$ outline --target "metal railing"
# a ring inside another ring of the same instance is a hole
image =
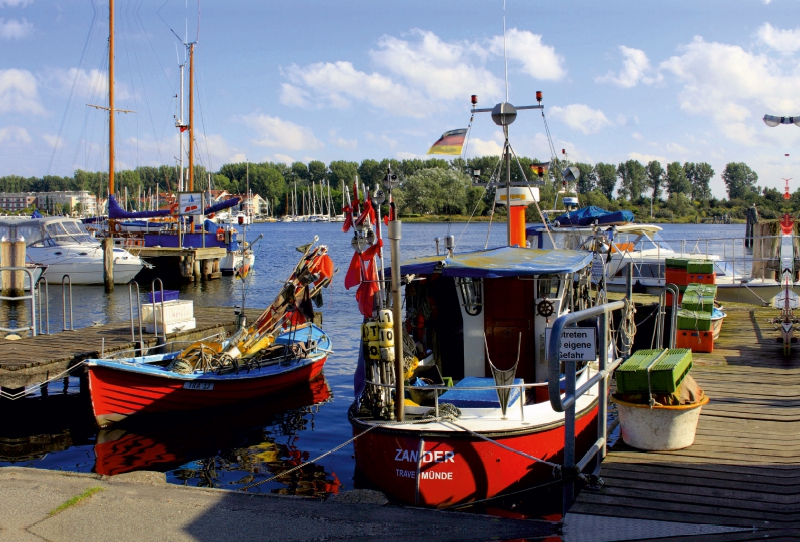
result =
[[[25,266],[2,266],[0,271],[23,271],[27,273],[30,287],[29,294],[18,296],[6,296],[0,295],[0,300],[5,301],[21,301],[30,300],[30,325],[28,326],[13,328],[0,327],[0,331],[4,331],[10,333],[17,333],[25,331],[30,331],[32,336],[37,336],[36,324],[37,320],[35,283],[32,269]]]
[[[599,467],[607,452],[607,434],[614,428],[608,426],[608,377],[623,361],[622,357],[617,358],[609,363],[609,314],[614,311],[624,309],[628,302],[621,300],[607,303],[561,316],[553,324],[547,350],[549,399],[552,407],[556,412],[565,412],[565,434],[563,469],[565,476],[563,491],[563,509],[566,514],[574,500],[574,481],[572,476],[577,475],[587,466],[592,459],[596,459],[595,474],[599,472]],[[598,317],[598,348],[599,370],[576,389],[576,360],[568,358],[561,360],[561,337],[565,327],[575,325],[579,322],[594,317]],[[576,462],[575,451],[575,424],[577,399],[598,384],[598,423],[597,428],[598,438],[582,458]],[[565,386],[563,398],[561,392],[560,377],[562,363],[564,364]]]
[[[38,331],[39,334],[50,334],[50,330],[49,321],[50,317],[49,308],[49,286],[45,276],[40,276],[36,283],[37,310],[39,328]],[[44,293],[42,293],[42,283],[44,286]],[[43,298],[44,300],[44,311],[42,308]]]
[[[73,302],[71,278],[67,273],[62,278],[62,287],[61,291],[62,297],[62,331],[74,331],[73,306]],[[67,325],[67,299],[69,304],[69,328]]]
[[[144,346],[141,315],[142,309],[139,285],[134,279],[129,284],[130,323],[131,325],[131,342],[137,345],[134,322],[134,286],[135,288],[135,296],[137,309],[136,314],[138,320],[139,342],[138,340],[139,350]]]
[[[166,326],[165,321],[164,288],[162,280],[159,278],[155,278],[151,283],[151,300],[154,329],[154,335],[161,338],[164,341],[159,344],[163,346],[166,342]],[[160,286],[160,298],[162,327],[162,334],[160,337],[159,334],[158,319],[156,311],[156,283],[158,282]]]

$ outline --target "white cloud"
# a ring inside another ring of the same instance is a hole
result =
[[[584,104],[572,104],[564,107],[555,106],[550,108],[551,115],[555,118],[560,118],[570,127],[583,133],[588,135],[600,131],[604,126],[612,124],[602,111],[592,109],[588,106]]]
[[[351,150],[357,150],[358,143],[356,139],[346,139],[339,136],[336,130],[330,130],[329,133],[330,138],[330,142],[335,146],[341,148]]]
[[[381,146],[388,147],[394,149],[397,145],[397,140],[391,138],[384,134],[377,136],[371,132],[365,132],[365,139],[370,142],[380,142]]]
[[[645,52],[639,49],[630,48],[623,45],[619,47],[623,57],[623,68],[618,75],[611,70],[604,76],[595,78],[595,82],[601,83],[608,82],[624,88],[630,88],[635,86],[640,82],[650,85],[661,80],[662,76],[660,74],[650,75],[653,70]]]
[[[493,140],[484,140],[477,138],[470,138],[468,151],[469,151],[470,156],[498,156],[502,154],[503,149],[503,145]]]
[[[72,91],[74,95],[98,103],[104,103],[108,94],[108,72],[95,69],[88,70],[73,68],[68,69],[56,69],[51,71],[45,76],[45,80],[55,87],[56,91],[66,95]],[[126,108],[120,105],[120,100],[128,100],[132,98],[132,94],[128,86],[117,81],[115,85],[115,91],[116,107]]]
[[[299,87],[284,82],[281,86],[281,90],[280,101],[285,105],[303,107],[308,107],[310,104],[309,97],[309,93],[305,90]]]
[[[9,7],[15,7],[24,8],[33,2],[33,0],[0,0],[0,8]]]
[[[785,30],[778,29],[772,26],[768,23],[764,23],[757,31],[757,36],[760,41],[772,49],[784,53],[791,53],[800,50],[800,28]]]
[[[16,126],[8,126],[0,128],[0,143],[31,143],[31,138],[26,129]]]
[[[353,100],[363,101],[369,104],[398,114],[419,117],[426,116],[425,108],[420,105],[426,102],[420,93],[395,82],[387,76],[374,72],[369,74],[355,69],[351,62],[316,63],[302,68],[296,65],[291,66],[284,72],[292,84],[293,89],[302,88],[303,92],[298,94],[294,102],[295,105],[314,103],[320,106],[326,105],[336,108],[349,108]],[[293,103],[285,87],[281,98],[284,103]]]
[[[33,24],[29,22],[24,18],[20,20],[12,19],[6,20],[0,17],[0,39],[20,39],[29,35],[33,29]]]
[[[631,136],[632,137],[637,140],[641,142],[644,138],[642,134],[638,132],[633,132]]]
[[[256,138],[252,141],[261,146],[282,148],[288,150],[318,149],[324,145],[314,136],[312,130],[288,121],[262,114],[254,114],[242,118],[244,123],[254,130]]]
[[[675,143],[669,143],[665,146],[668,152],[676,154],[685,155],[689,153],[689,150],[685,147],[679,144]]]
[[[528,31],[511,28],[506,33],[506,49],[508,58],[521,63],[523,72],[536,79],[543,80],[561,80],[567,73],[562,65],[563,57],[555,52],[555,48],[542,43],[542,36]],[[501,58],[503,54],[503,36],[495,36],[490,43],[490,51]]]
[[[697,36],[690,44],[681,47],[682,54],[670,58],[660,64],[662,70],[672,73],[683,88],[678,97],[682,109],[691,114],[708,116],[716,121],[716,130],[730,140],[747,145],[757,145],[771,136],[765,134],[767,130],[758,120],[765,113],[780,115],[791,115],[800,109],[800,95],[796,92],[800,85],[800,75],[795,72],[784,73],[780,64],[765,54],[756,54],[746,51],[739,46],[705,41]]]
[[[272,156],[274,162],[278,163],[282,163],[290,165],[296,161],[295,159],[288,155],[280,153],[277,153]]]
[[[26,70],[12,69],[0,70],[0,113],[13,112],[39,114],[44,114],[45,110],[39,99],[36,79],[32,73]]]
[[[413,41],[384,36],[378,42],[379,50],[370,51],[373,61],[383,68],[401,77],[410,88],[424,90],[426,97],[436,100],[466,100],[472,94],[499,96],[502,82],[481,64],[487,52],[477,45],[466,42],[444,42],[432,32],[414,29],[410,35],[419,39]]]
[[[460,101],[463,105],[472,93],[491,103],[503,94],[504,82],[485,66],[491,61],[499,73],[503,65],[495,60],[503,54],[502,37],[494,37],[480,42],[458,41],[446,42],[430,31],[413,28],[406,37],[383,36],[369,53],[376,70],[369,73],[362,71],[347,61],[313,63],[306,66],[291,65],[281,71],[288,81],[282,85],[281,100],[285,105],[348,108],[358,101],[395,115],[422,118],[445,102]],[[537,79],[553,80],[563,78],[566,73],[562,66],[563,58],[555,53],[554,47],[543,44],[541,36],[512,28],[508,33],[508,55],[512,62],[521,62],[521,71]]]
[[[632,152],[628,154],[628,158],[636,160],[643,164],[646,164],[654,160],[659,162],[663,165],[668,163],[666,157],[647,154],[643,154],[636,152]]]

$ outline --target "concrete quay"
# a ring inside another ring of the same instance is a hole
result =
[[[412,542],[535,539],[558,538],[559,525],[551,522],[499,518],[472,514],[393,506],[387,506],[385,498],[379,492],[355,490],[322,501],[310,498],[244,493],[166,484],[164,473],[140,472],[111,477],[14,467],[0,468],[0,539],[5,542],[62,541],[98,542],[103,541],[250,541],[279,540],[283,542],[337,540],[359,541],[376,540]]]

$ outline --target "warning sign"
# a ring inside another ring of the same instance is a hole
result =
[[[560,357],[560,361],[593,361],[597,359],[596,346],[596,328],[569,327],[564,329],[561,336]],[[551,332],[551,328],[546,328],[546,343],[549,348]]]

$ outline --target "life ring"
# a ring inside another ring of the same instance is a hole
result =
[[[224,242],[225,238],[225,230],[222,228],[218,228],[216,232],[216,237],[217,241]]]
[[[177,202],[170,205],[170,214],[173,215],[177,215],[178,213],[178,204]]]
[[[115,231],[119,232],[122,229],[120,224],[119,223],[115,223],[114,226]]]

